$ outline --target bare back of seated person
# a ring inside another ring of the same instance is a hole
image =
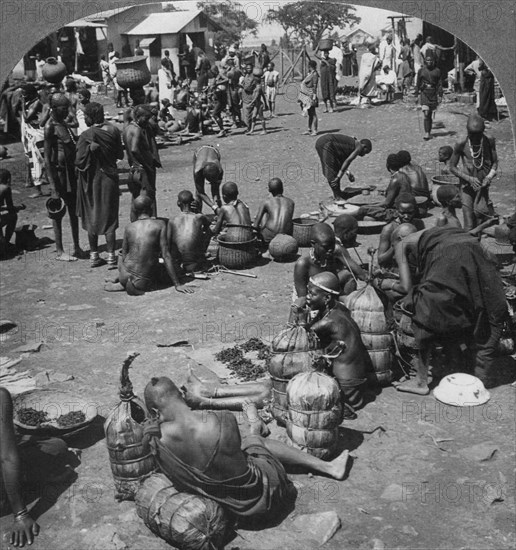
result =
[[[222,229],[224,224],[229,225],[241,225],[251,227],[252,222],[248,206],[239,199],[238,198],[238,186],[233,182],[226,182],[222,187],[222,197],[225,203],[222,207],[217,210],[217,222],[213,231],[214,234],[218,234]]]
[[[166,229],[166,222],[161,219],[146,218],[138,220],[132,223],[126,228],[124,236],[124,252],[126,249],[122,262],[126,272],[120,274],[120,281],[123,285],[127,280],[130,274],[134,274],[143,279],[154,280],[158,270],[161,249],[160,242],[163,233]]]
[[[183,462],[201,471],[209,477],[220,481],[236,477],[245,473],[248,468],[247,457],[241,450],[241,437],[235,416],[230,412],[198,412],[192,411],[185,425],[175,422],[163,422],[160,427],[162,435],[161,440],[164,445],[173,450],[175,455]]]
[[[293,230],[293,225],[292,221],[295,204],[292,199],[279,195],[281,196],[273,196],[263,203],[260,208],[255,220],[255,227],[261,226],[260,228],[266,241],[270,241],[272,237],[278,234],[284,234],[291,235]],[[265,221],[262,220],[265,216]]]
[[[209,221],[204,215],[191,212],[182,212],[168,223],[168,239],[170,244],[175,246],[187,271],[195,264],[201,265],[205,260],[205,254],[211,235],[209,228]]]

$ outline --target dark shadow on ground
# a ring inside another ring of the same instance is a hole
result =
[[[318,132],[318,135],[322,135],[332,133],[337,133],[341,131],[341,128],[336,128],[338,129],[333,129],[323,130]]]
[[[457,135],[457,132],[455,131],[448,131],[446,132],[434,132],[432,133],[432,137],[438,137],[453,136]]]

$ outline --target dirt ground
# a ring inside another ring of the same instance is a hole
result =
[[[349,449],[353,458],[346,479],[341,482],[297,473],[292,475],[298,492],[294,511],[275,529],[264,531],[241,531],[227,547],[241,550],[315,548],[320,544],[294,522],[297,516],[335,510],[342,526],[324,548],[477,549],[507,549],[515,547],[514,451],[514,388],[507,384],[491,389],[491,400],[482,407],[459,409],[441,404],[432,396],[420,397],[397,393],[393,388],[383,388],[354,420],[342,423],[340,447]],[[0,164],[13,172],[14,201],[28,205],[20,214],[19,224],[35,223],[37,236],[46,240],[47,247],[0,263],[1,318],[14,320],[18,327],[1,337],[1,356],[16,357],[15,349],[23,344],[43,343],[40,352],[26,355],[17,368],[39,374],[38,381],[74,378],[48,386],[74,391],[94,403],[103,418],[116,403],[120,367],[128,351],[140,352],[130,372],[137,393],[141,395],[150,376],[166,375],[182,384],[191,365],[206,376],[208,372],[189,357],[189,348],[160,347],[186,339],[196,351],[257,336],[270,341],[287,320],[293,276],[293,265],[265,261],[248,271],[257,279],[224,274],[215,275],[208,281],[195,281],[194,295],[181,295],[171,288],[132,298],[123,293],[109,294],[102,290],[104,278],[113,273],[105,267],[90,269],[88,261],[56,262],[43,199],[29,199],[30,190],[25,189],[21,144],[9,144],[10,158]],[[82,449],[82,461],[73,484],[47,487],[34,512],[42,529],[34,547],[38,549],[165,549],[167,544],[153,535],[136,516],[133,503],[116,503],[100,417],[86,435],[69,443]],[[331,195],[314,151],[315,137],[301,135],[307,121],[299,114],[294,86],[285,88],[278,99],[278,117],[267,123],[268,135],[245,136],[240,128],[222,140],[208,135],[201,142],[220,146],[226,179],[238,182],[241,197],[255,214],[260,201],[267,195],[267,182],[272,175],[283,178],[286,195],[295,199],[297,215],[318,210],[318,203]],[[338,132],[373,140],[373,152],[351,165],[358,184],[386,185],[388,177],[384,162],[388,154],[406,148],[431,176],[436,173],[438,147],[452,144],[465,128],[466,117],[474,107],[454,102],[444,103],[437,112],[435,138],[424,143],[421,111],[399,101],[393,104],[362,109],[341,105],[335,114],[320,114],[319,133]],[[200,142],[161,149],[163,168],[158,171],[158,214],[169,217],[177,214],[177,192],[193,188],[191,158]],[[489,132],[496,137],[501,169],[492,186],[492,197],[500,215],[510,214],[514,209],[516,162],[509,118],[491,124]],[[129,196],[125,182],[127,163],[121,162],[121,203],[119,239],[129,217]],[[367,247],[377,244],[377,236],[360,237],[359,255],[365,260]],[[10,525],[10,515],[0,519],[2,532]],[[508,358],[504,366],[516,373],[516,362]],[[65,243],[70,246],[70,231],[65,218]],[[272,437],[284,438],[284,431],[274,427]],[[86,233],[81,232],[81,241],[87,249]],[[109,101],[109,113],[117,114]]]

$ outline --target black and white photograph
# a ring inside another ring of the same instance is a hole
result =
[[[0,19],[0,544],[3,549],[70,550],[509,550],[516,548],[516,343],[516,0],[360,0],[171,0],[1,0]]]

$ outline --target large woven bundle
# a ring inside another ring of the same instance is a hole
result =
[[[314,360],[318,354],[319,342],[317,336],[312,332],[301,326],[292,326],[284,330],[275,337],[272,343],[272,351],[268,367],[272,383],[272,413],[278,424],[285,425],[287,417],[287,403],[286,388],[290,379],[299,373],[310,371]]]
[[[288,410],[287,433],[290,444],[322,459],[328,459],[334,454],[338,440],[338,427],[342,419],[342,409],[339,385],[332,377],[322,372],[313,371],[296,375],[287,385],[287,400]]]
[[[213,500],[201,496],[180,492],[175,489],[168,478],[162,474],[154,474],[143,482],[136,496],[136,509],[138,515],[152,532],[173,546],[182,550],[215,550],[224,548],[224,540],[227,532],[229,521],[223,508]]]
[[[389,332],[383,303],[375,290],[371,285],[367,286],[350,294],[346,298],[346,306],[350,309],[352,317],[360,329],[363,342],[367,349],[371,358],[375,372],[376,381],[382,385],[389,385],[392,379],[392,373],[391,368],[393,359],[392,354],[392,336]]]
[[[289,235],[283,234],[278,234],[269,242],[269,252],[273,259],[277,261],[286,261],[296,257],[298,250],[298,244],[295,238]]]
[[[104,428],[111,467],[115,485],[115,499],[120,500],[133,500],[141,481],[147,477],[156,470],[155,460],[148,444],[143,442],[143,423],[146,418],[146,408],[142,401],[135,396],[128,375],[128,369],[131,363],[138,354],[131,354],[124,362],[122,369],[120,395],[121,402],[110,412],[104,424]]]

